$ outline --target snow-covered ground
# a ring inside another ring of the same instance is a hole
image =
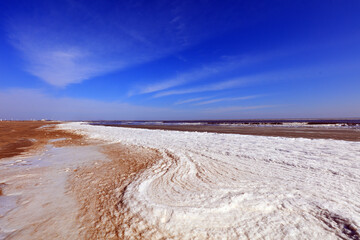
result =
[[[76,219],[77,215],[77,203],[74,197],[67,193],[67,181],[70,174],[78,167],[93,162],[106,160],[106,156],[100,153],[96,146],[79,146],[63,147],[57,148],[49,144],[43,151],[35,154],[26,154],[5,159],[0,162],[0,183],[6,187],[6,194],[0,196],[0,240],[6,239],[79,239],[78,223]],[[49,142],[56,142],[56,139]]]
[[[142,238],[156,238],[167,237],[177,239],[336,239],[360,239],[360,143],[356,142],[332,140],[254,136],[227,134],[169,131],[95,126],[78,123],[67,123],[58,126],[63,129],[75,130],[91,138],[159,149],[163,155],[163,159],[151,168],[142,173],[126,188],[124,205],[128,208],[128,217],[130,224],[127,234],[141,233]]]

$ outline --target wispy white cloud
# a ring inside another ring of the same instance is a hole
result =
[[[9,17],[6,21],[10,42],[19,50],[26,60],[26,67],[29,72],[50,84],[57,86],[65,86],[72,83],[78,83],[84,80],[110,72],[157,59],[182,50],[220,33],[224,30],[237,27],[236,24],[229,25],[227,19],[233,11],[233,6],[228,5],[228,14],[220,15],[214,20],[217,24],[212,24],[213,28],[208,28],[210,16],[213,16],[213,12],[206,10],[203,3],[195,3],[188,1],[146,4],[144,2],[120,1],[113,3],[102,3],[83,1],[65,1],[64,3],[50,2],[45,1],[25,6],[29,11],[16,11],[8,13]],[[184,74],[166,81],[142,88],[138,93],[148,93],[162,90],[188,82],[188,78],[197,79],[213,73],[216,69],[209,69],[205,68],[188,75]],[[202,17],[198,18],[198,11],[202,10]],[[234,13],[232,17],[239,18]]]
[[[181,73],[176,76],[172,78],[166,79],[162,81],[149,84],[136,90],[132,90],[130,95],[140,94],[153,93],[169,89],[189,83],[195,82],[199,80],[214,76],[218,74],[227,72],[235,69],[241,67],[247,66],[247,65],[266,60],[271,56],[265,54],[262,56],[223,56],[221,61],[217,62],[208,64],[204,66],[185,72]]]
[[[184,89],[174,90],[164,91],[156,94],[152,97],[157,98],[172,95],[177,95],[195,93],[205,92],[214,91],[218,91],[232,88],[237,87],[245,86],[248,82],[249,81],[245,78],[236,78],[238,79],[234,79],[226,81],[216,83],[208,85],[204,85],[202,86]]]
[[[203,105],[215,103],[219,102],[228,101],[232,101],[245,100],[258,98],[263,96],[265,95],[249,95],[251,96],[236,97],[222,98],[214,99],[206,101],[198,102],[200,103],[196,103],[193,105]]]
[[[108,102],[81,98],[61,97],[54,97],[47,94],[40,90],[34,89],[9,89],[0,92],[0,102],[5,104],[0,104],[0,119],[39,119],[70,120],[107,120],[122,119],[126,120],[139,119],[147,120],[158,119],[172,119],[181,116],[184,112],[178,113],[169,108],[149,107],[140,106],[122,102]],[[185,112],[185,116],[191,115]]]
[[[61,50],[56,50],[40,51],[33,55],[30,53],[26,56],[31,60],[27,70],[32,74],[52,85],[62,87],[72,83],[78,83],[84,80],[121,68],[121,63],[108,63],[104,65],[99,64],[90,60],[87,52],[76,49],[65,49]]]
[[[167,24],[169,19],[173,19],[173,15],[179,15],[179,13],[169,14],[161,9],[156,10],[156,4],[148,9],[132,3],[122,3],[116,4],[103,15],[99,16],[98,6],[92,3],[75,1],[70,1],[60,5],[53,3],[45,4],[39,3],[36,7],[36,12],[30,11],[21,15],[15,12],[7,20],[7,27],[10,43],[18,49],[26,61],[26,70],[49,84],[57,86],[65,86],[72,83],[78,83],[87,79],[113,71],[123,69],[129,66],[153,60],[183,49],[188,45],[181,44],[183,36],[191,33],[185,31],[180,34],[177,25],[182,23],[179,19],[177,24]],[[198,38],[193,37],[188,41],[191,45],[203,38],[206,34]],[[141,12],[142,18],[135,17]],[[153,12],[158,13],[155,19]],[[172,33],[178,33],[177,37]]]
[[[204,68],[198,69],[193,71],[180,74],[177,76],[173,78],[165,80],[161,82],[151,84],[141,88],[138,92],[138,94],[152,93],[167,89],[181,85],[204,78],[208,76],[210,76],[219,72],[219,69],[207,67],[202,67]]]
[[[200,97],[198,98],[194,98],[183,100],[178,101],[175,103],[176,105],[190,103],[199,101],[210,98],[208,97]]]
[[[251,110],[260,109],[277,107],[277,105],[257,105],[253,106],[238,106],[226,107],[212,108],[203,110],[204,112],[209,113],[223,113],[227,112],[228,113],[242,111],[247,110]]]
[[[90,78],[125,67],[130,62],[124,62],[120,59],[101,58],[101,53],[86,44],[79,44],[67,43],[67,40],[60,36],[60,42],[56,36],[50,36],[55,34],[50,29],[49,36],[46,36],[47,31],[43,27],[39,26],[37,31],[31,33],[30,29],[21,25],[16,25],[11,27],[10,41],[14,47],[18,49],[26,61],[26,65],[25,70],[31,74],[54,86],[63,87],[73,83],[79,83]]]
[[[157,120],[161,119],[166,120],[171,120],[215,118],[219,118],[219,114],[225,114],[241,110],[265,108],[271,106],[253,106],[209,109],[195,109],[177,110],[165,107],[146,107],[117,101],[109,102],[81,98],[63,97],[54,97],[41,90],[35,89],[10,89],[6,90],[0,90],[0,102],[5,104],[0,104],[0,119],[42,119],[65,120]]]
[[[211,84],[187,88],[178,88],[173,90],[161,91],[153,95],[154,98],[164,97],[166,96],[187,94],[205,92],[227,90],[227,89],[244,87],[255,84],[284,81],[295,81],[313,79],[316,77],[324,77],[333,76],[336,74],[344,74],[344,70],[348,68],[352,68],[354,64],[346,64],[340,67],[342,71],[339,71],[339,66],[337,65],[333,66],[329,69],[329,64],[324,66],[320,65],[317,66],[278,70],[269,72],[265,72],[257,74],[244,76]]]
[[[80,98],[60,97],[54,97],[40,90],[32,89],[9,89],[7,90],[0,90],[0,103],[7,103],[5,104],[0,104],[0,119],[40,119],[44,118],[48,119],[65,120],[157,120],[161,119],[168,120],[198,119],[241,118],[263,118],[276,117],[281,118],[298,117],[353,117],[355,113],[360,114],[358,107],[354,106],[353,101],[339,103],[338,100],[334,100],[332,105],[315,104],[311,105],[275,104],[266,104],[247,106],[236,106],[226,107],[177,110],[167,107],[146,107],[117,101],[109,102]]]

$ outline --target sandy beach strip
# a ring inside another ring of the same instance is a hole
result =
[[[90,140],[83,136],[70,131],[58,129],[59,122],[23,121],[2,121],[0,125],[1,144],[0,149],[0,239],[119,239],[120,236],[124,236],[125,226],[129,220],[123,217],[126,210],[117,207],[125,188],[139,173],[159,160],[160,156],[157,150],[134,146],[126,146],[122,144],[112,144],[107,142]]]
[[[29,151],[33,151],[42,147],[47,144],[49,140],[61,140],[57,141],[56,145],[75,144],[83,137],[72,133],[56,129],[56,125],[61,122],[28,121],[0,121],[0,159],[12,157],[18,155],[25,153]]]
[[[0,121],[0,239],[52,239],[56,238],[67,239],[78,235],[70,229],[76,229],[76,209],[77,203],[71,195],[67,194],[67,181],[70,170],[77,168],[70,160],[77,157],[73,153],[77,147],[85,146],[86,141],[82,136],[71,132],[57,129],[58,122],[28,121]]]
[[[129,128],[140,128],[144,129],[165,130],[179,131],[202,132],[233,134],[251,135],[260,136],[286,137],[293,138],[325,139],[330,139],[350,141],[360,141],[360,129],[344,128],[335,128],[313,127],[299,127],[257,126],[214,126],[192,125],[145,125],[108,125],[104,124],[104,126],[122,127]]]

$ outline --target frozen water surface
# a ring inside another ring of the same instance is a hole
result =
[[[228,134],[185,132],[123,128],[85,125],[78,123],[65,123],[60,128],[74,130],[92,138],[160,149],[163,155],[162,160],[139,176],[126,189],[124,206],[128,208],[128,218],[132,229],[136,228],[143,238],[154,238],[169,237],[175,239],[289,239],[360,239],[360,142],[330,140],[253,136]],[[154,228],[158,232],[154,236]]]

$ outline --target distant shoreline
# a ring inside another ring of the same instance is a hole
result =
[[[93,125],[156,125],[163,126],[186,125],[193,125],[216,126],[273,126],[296,127],[314,127],[312,126],[321,127],[329,127],[356,128],[360,129],[360,119],[256,119],[228,120],[224,120],[218,119],[220,120],[155,120],[151,121],[137,120],[132,121],[128,120],[109,120],[87,121]]]
[[[335,122],[340,122],[338,123],[345,122],[354,121],[360,123],[360,117],[353,117],[349,118],[260,118],[238,119],[220,119],[222,118],[216,119],[188,119],[182,120],[178,119],[168,120],[160,119],[146,120],[124,119],[120,119],[114,120],[116,119],[108,120],[101,119],[95,120],[82,120],[85,121],[96,122],[103,121],[107,121],[112,122],[110,121],[132,122],[328,122],[326,121]]]
[[[264,136],[281,137],[298,138],[321,139],[329,139],[351,141],[360,141],[360,129],[344,128],[335,128],[301,127],[291,127],[275,126],[269,127],[245,126],[221,126],[199,125],[128,125],[100,124],[96,125],[118,127],[133,128],[137,128],[159,130],[184,131],[197,132],[206,132],[215,133],[234,134],[251,135]]]

